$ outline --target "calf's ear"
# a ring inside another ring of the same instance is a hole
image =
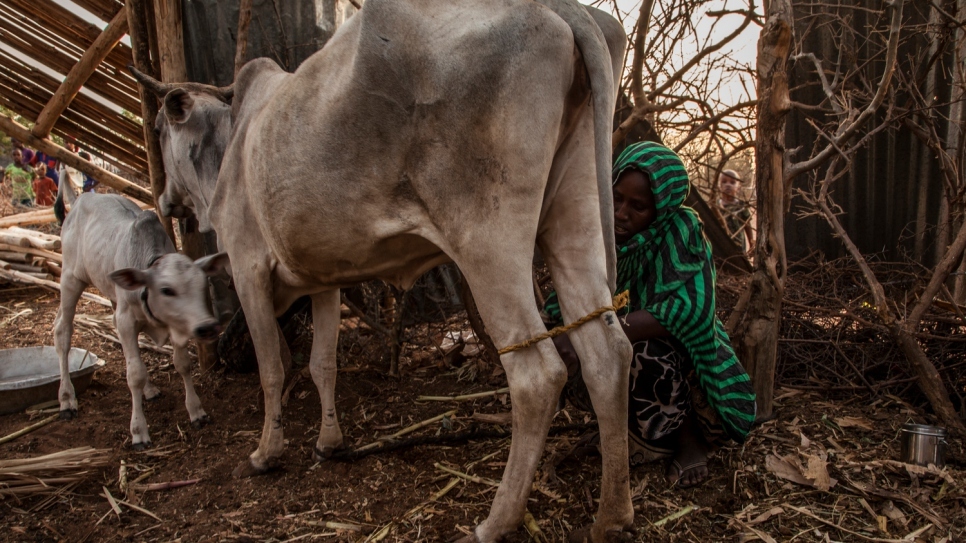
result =
[[[114,271],[109,275],[110,279],[116,283],[120,287],[126,290],[132,290],[146,286],[147,282],[147,274],[140,270],[133,268],[125,268]]]
[[[184,123],[190,116],[193,108],[194,102],[188,91],[182,88],[176,88],[168,93],[164,98],[164,113],[169,122],[174,123]]]
[[[208,276],[216,275],[223,270],[229,265],[229,258],[227,252],[219,252],[219,253],[202,258],[195,261],[195,264],[199,266]]]

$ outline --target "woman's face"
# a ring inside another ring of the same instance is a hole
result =
[[[638,233],[644,230],[653,223],[657,215],[656,206],[649,179],[641,172],[637,170],[626,170],[621,174],[613,188],[615,235],[615,239],[618,244],[625,243]]]

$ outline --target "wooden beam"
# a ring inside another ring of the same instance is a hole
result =
[[[39,116],[35,125],[31,132],[35,137],[44,138],[48,136],[57,119],[70,104],[81,88],[85,84],[97,67],[127,32],[128,23],[126,9],[122,8],[75,65],[69,73]]]
[[[57,72],[67,74],[76,63],[76,60],[71,58],[60,50],[41,40],[35,35],[0,17],[0,40],[15,49]],[[86,87],[119,106],[131,111],[138,111],[139,107],[135,88],[95,70],[90,77]]]
[[[161,216],[157,202],[164,191],[165,177],[158,135],[154,131],[155,122],[159,111],[158,102],[154,94],[142,85],[138,85],[141,103],[141,113],[145,145],[148,158],[148,167],[151,183],[151,191],[155,205],[162,223],[172,242],[176,243],[171,221]],[[129,33],[131,40],[134,66],[142,72],[156,77],[156,73],[153,69],[151,60],[148,27],[149,16],[146,10],[153,9],[150,0],[126,0],[126,4],[129,21]]]
[[[115,0],[73,0],[74,3],[96,16],[105,21],[110,21],[123,6],[123,2],[119,2]]]
[[[146,170],[146,163],[143,157],[143,152],[139,148],[104,129],[100,124],[78,115],[72,110],[68,110],[61,118],[58,127],[68,128],[83,135],[78,139],[114,156],[137,170]],[[42,109],[46,99],[37,96],[33,89],[24,86],[22,82],[10,80],[0,67],[0,93],[6,101],[14,104],[13,110],[27,118],[35,117]]]
[[[58,123],[58,127],[70,127],[84,134],[80,139],[114,156],[133,167],[137,171],[143,171],[147,165],[141,149],[134,144],[113,133],[100,122],[77,114],[75,110],[71,109],[63,113]],[[39,94],[37,89],[8,75],[3,67],[0,67],[0,93],[19,105],[14,111],[28,118],[38,115],[49,98],[49,94]]]
[[[65,164],[83,172],[107,186],[138,200],[154,205],[154,199],[148,190],[98,167],[48,140],[35,138],[27,128],[4,115],[0,115],[0,128],[9,135],[20,140],[25,144],[41,151],[59,160]]]
[[[168,83],[187,81],[187,74],[183,41],[181,0],[154,0],[157,29],[157,45],[162,81]],[[198,231],[197,218],[193,218],[179,220],[183,254],[195,260],[209,253],[204,234]],[[216,349],[202,342],[197,342],[197,354],[200,368],[204,371],[214,368],[218,361]],[[158,161],[163,169],[160,145],[155,149],[149,147],[149,159],[153,160],[152,152],[156,152]]]
[[[4,0],[4,2],[13,6],[20,12],[21,16],[26,15],[42,24],[42,28],[49,33],[54,33],[59,37],[70,42],[82,52],[86,50],[97,38],[102,30],[96,26],[85,21],[78,16],[54,2],[39,2],[35,0]],[[105,61],[121,75],[123,80],[132,90],[136,84],[133,79],[126,73],[125,68],[130,61],[131,55],[130,49],[125,44],[121,44],[108,54]]]
[[[246,61],[249,30],[251,19],[252,0],[241,0],[239,11],[239,15],[236,42],[236,52],[234,62],[234,74],[237,79],[238,73]]]

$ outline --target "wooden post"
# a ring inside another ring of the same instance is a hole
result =
[[[185,82],[187,78],[187,73],[183,42],[181,0],[154,0],[157,29],[157,49],[159,53],[161,80],[166,83]],[[182,252],[190,258],[197,259],[207,255],[207,249],[204,235],[199,232],[197,220],[193,217],[178,221],[182,244]],[[216,350],[208,345],[197,342],[199,366],[206,371],[214,367],[217,362]]]
[[[128,30],[127,10],[122,8],[74,66],[38,116],[37,121],[30,133],[39,138],[46,138],[62,113],[70,104],[80,89],[95,70],[114,48]]]
[[[145,146],[148,158],[148,166],[151,183],[151,187],[156,209],[158,200],[163,193],[165,184],[164,171],[159,140],[154,131],[155,122],[159,110],[157,100],[153,93],[140,84],[138,88],[141,102],[141,108]],[[146,10],[152,8],[146,0],[126,0],[133,59],[134,66],[139,70],[154,77],[157,75],[152,68],[150,57],[148,38]],[[162,217],[158,213],[165,230],[174,243],[175,237],[170,219]]]
[[[234,63],[234,74],[237,78],[238,73],[244,64],[247,52],[247,46],[249,30],[251,19],[252,0],[241,0],[239,11],[238,29],[236,35],[236,53]]]
[[[0,128],[9,135],[20,140],[26,145],[37,149],[85,173],[105,185],[138,200],[154,205],[154,200],[150,191],[140,186],[130,182],[83,159],[49,140],[37,138],[24,126],[3,115],[0,115]]]
[[[787,68],[793,33],[791,0],[770,0],[765,4],[767,20],[758,44],[758,62],[759,92],[756,152],[756,184],[758,208],[758,237],[755,249],[755,271],[735,310],[736,314],[728,323],[734,325],[732,337],[736,353],[751,378],[756,392],[759,421],[772,418],[775,373],[783,291],[787,268],[784,233],[784,218],[788,197],[785,192],[784,159],[784,138],[785,117],[790,108]]]

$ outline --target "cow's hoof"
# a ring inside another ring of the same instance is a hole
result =
[[[144,400],[148,402],[153,402],[161,398],[162,394],[160,390],[156,390],[158,391],[153,395],[149,397],[146,393],[144,396]]]
[[[635,540],[636,532],[631,528],[620,530],[616,530],[608,531],[603,541],[595,541],[592,539],[591,526],[586,526],[571,533],[568,538],[568,543],[614,543],[631,542]]]
[[[260,468],[255,466],[251,463],[251,459],[247,458],[240,463],[232,472],[232,476],[237,479],[246,478],[262,475],[279,468],[280,464],[276,462],[269,463],[268,467]]]
[[[77,409],[64,409],[59,412],[59,420],[71,420],[77,417]]]
[[[151,442],[149,441],[147,442],[134,443],[133,442],[132,447],[135,451],[143,451],[146,449],[151,447]]]
[[[196,429],[200,429],[212,422],[212,419],[206,414],[192,421],[191,422],[192,427]]]
[[[314,462],[321,462],[326,461],[330,458],[337,452],[344,449],[344,446],[336,447],[327,447],[322,447],[321,451],[318,447],[313,447],[312,458]]]

